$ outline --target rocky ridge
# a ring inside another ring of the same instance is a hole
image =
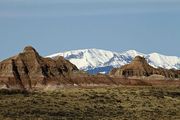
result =
[[[180,75],[178,70],[170,69],[159,68],[155,68],[151,66],[147,63],[147,61],[144,57],[138,56],[136,56],[131,63],[130,63],[119,68],[116,68],[112,69],[112,71],[108,74],[116,76],[132,77],[134,76],[138,77],[145,76],[143,77],[148,77],[153,75],[153,76],[157,75],[155,76],[163,76],[165,78],[180,78]]]

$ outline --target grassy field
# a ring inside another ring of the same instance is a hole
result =
[[[64,88],[53,91],[35,91],[31,93],[17,93],[16,91],[10,92],[0,90],[0,119],[13,120],[15,119],[26,120],[30,119],[34,120],[56,120],[57,119],[64,120],[122,120],[180,120],[180,87],[106,87],[102,88]]]

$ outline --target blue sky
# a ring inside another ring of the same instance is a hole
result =
[[[97,48],[115,51],[125,51],[130,49],[134,49],[140,52],[147,53],[156,52],[168,55],[173,55],[180,56],[180,0],[0,0],[0,60],[18,53],[27,45],[32,45],[43,55],[47,55],[61,51],[88,48]]]

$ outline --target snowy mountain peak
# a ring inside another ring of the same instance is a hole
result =
[[[136,56],[141,56],[145,57],[149,64],[155,67],[161,67],[169,69],[173,68],[174,69],[180,69],[180,58],[175,56],[168,56],[162,55],[157,53],[145,54],[138,52],[135,50],[130,50],[123,52],[115,52],[99,49],[94,48],[90,49],[86,49],[67,51],[61,53],[57,53],[46,57],[50,57],[53,58],[58,56],[62,56],[69,60],[79,68],[79,69],[88,71],[88,72],[92,73],[96,73],[100,72],[103,73],[107,73],[114,67],[119,67],[126,64],[130,63]]]
[[[135,50],[129,50],[124,53],[132,54],[135,54],[140,53]]]
[[[98,49],[92,48],[94,49],[88,49],[76,50],[68,51],[61,53],[57,53],[49,56],[47,57],[51,57],[54,58],[52,57],[62,56],[69,60],[73,63],[80,69],[87,70],[91,68],[96,68],[98,66],[103,66],[104,63],[110,61],[108,60],[114,56],[114,53],[110,51]]]
[[[135,50],[129,50],[122,53],[124,55],[133,57],[133,58],[139,55],[140,56],[145,56],[145,54],[138,52]]]

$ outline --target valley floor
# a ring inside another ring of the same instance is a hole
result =
[[[140,87],[136,86],[134,87],[119,87],[79,88],[64,88],[53,91],[37,91],[30,93],[18,93],[14,92],[0,91],[0,119],[14,120],[15,119],[25,120],[29,119],[36,120],[59,120],[57,119],[64,120],[122,120],[180,120],[180,87]]]

